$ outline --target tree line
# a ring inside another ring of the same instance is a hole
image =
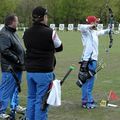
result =
[[[42,6],[48,9],[49,23],[55,23],[56,25],[62,23],[67,24],[72,23],[76,24],[85,22],[86,16],[91,15],[95,15],[99,17],[100,17],[102,23],[107,24],[108,20],[108,5],[111,9],[112,8],[115,19],[115,21],[120,22],[120,0],[0,0],[0,23],[3,23],[4,21],[5,16],[9,14],[14,13],[19,17],[20,25],[21,26],[28,26],[32,24],[32,20],[31,13],[34,7],[38,6]]]

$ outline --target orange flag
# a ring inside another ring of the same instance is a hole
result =
[[[118,100],[119,98],[115,92],[111,90],[109,93],[108,100],[108,101],[111,100]]]

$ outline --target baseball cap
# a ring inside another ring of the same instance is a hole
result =
[[[99,22],[100,20],[100,18],[98,18],[95,16],[89,16],[86,18],[86,22],[90,24],[93,22]]]
[[[44,8],[40,6],[37,6],[39,7],[34,8],[32,12],[32,17],[35,18],[40,18],[47,14],[47,9]]]

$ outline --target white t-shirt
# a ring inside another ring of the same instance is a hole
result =
[[[94,25],[88,25],[84,24],[86,25],[81,25],[80,28],[80,30],[82,34],[82,41],[84,49],[83,52],[82,56],[82,60],[87,61],[91,58],[93,60],[98,60],[98,47],[99,43],[98,36],[100,35],[104,35],[109,33],[110,29],[100,30],[99,31],[91,29],[91,27]]]

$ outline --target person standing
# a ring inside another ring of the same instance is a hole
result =
[[[27,110],[26,115],[28,120],[47,120],[48,118],[47,116],[48,108],[44,111],[41,110],[42,100],[42,98],[45,94],[48,89],[49,85],[52,81],[54,79],[54,75],[53,71],[55,67],[56,62],[54,54],[63,50],[62,42],[61,41],[58,36],[56,32],[47,26],[48,19],[47,14],[47,10],[44,8],[39,6],[34,9],[33,9],[32,13],[33,25],[27,30],[25,32],[23,36],[24,42],[26,49],[25,61],[25,65],[27,73],[27,83],[28,87],[27,106]]]
[[[86,19],[87,24],[81,25],[80,27],[80,31],[82,35],[81,36],[83,37],[81,37],[84,49],[83,50],[82,58],[80,62],[80,71],[78,75],[78,79],[81,79],[83,83],[82,88],[82,107],[85,108],[91,109],[96,107],[96,106],[93,95],[92,94],[93,89],[94,85],[95,76],[94,75],[97,65],[98,57],[98,49],[99,43],[98,36],[102,35],[107,34],[110,32],[110,29],[100,30],[98,32],[97,27],[97,25],[100,20],[100,19],[95,16],[88,16]],[[78,86],[80,85],[78,84],[77,84]],[[93,73],[93,77],[92,75]],[[86,79],[87,78],[89,79]]]
[[[18,104],[19,102],[18,91],[17,87],[16,82],[13,76],[9,70],[9,66],[13,66],[12,67],[16,74],[19,80],[21,81],[22,73],[24,65],[24,55],[25,53],[20,41],[20,40],[16,32],[16,28],[18,24],[18,18],[17,16],[13,14],[14,15],[8,15],[5,19],[5,25],[0,32],[0,47],[1,61],[2,79],[0,85],[0,118],[4,118],[2,119],[9,117],[9,115],[5,114],[9,101],[10,99],[10,107],[11,111],[16,111],[21,112],[25,111],[25,108],[23,108],[19,105]]]

